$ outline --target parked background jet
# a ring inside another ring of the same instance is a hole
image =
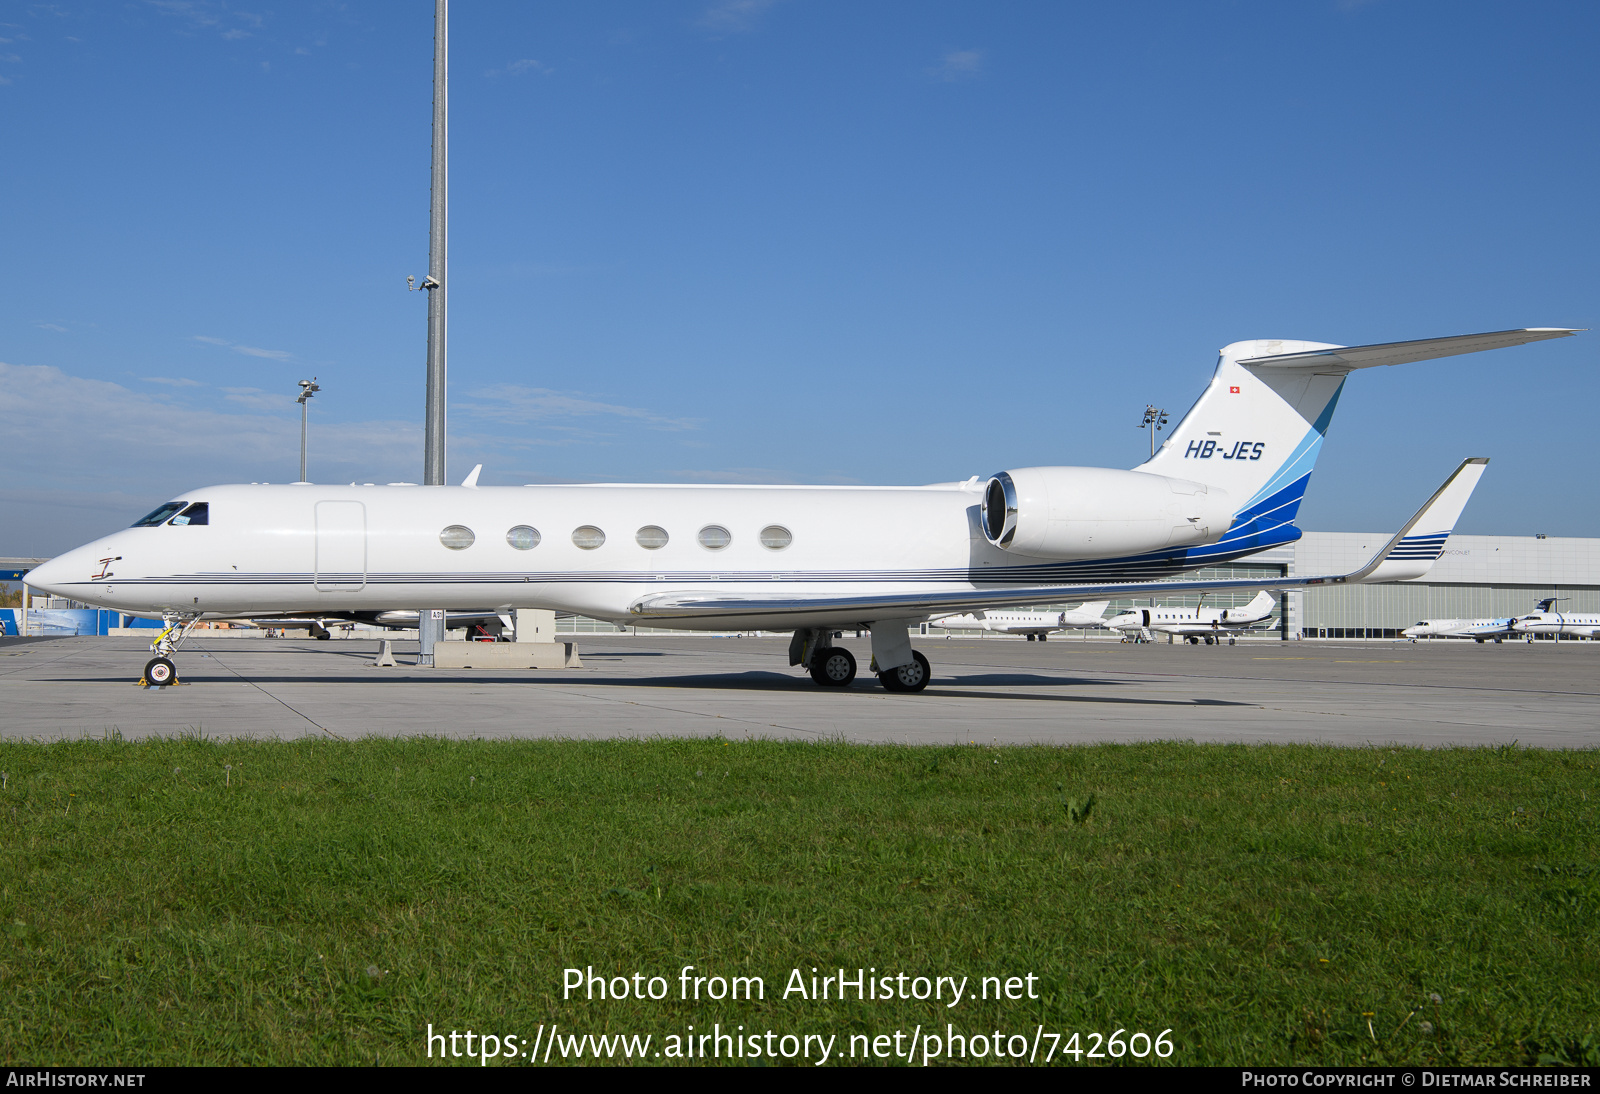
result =
[[[1540,610],[1512,621],[1512,629],[1517,633],[1532,636],[1538,634],[1567,635],[1593,638],[1600,634],[1600,614],[1590,613],[1565,613],[1553,611],[1558,598],[1548,598],[1537,602]]]
[[[1481,643],[1488,639],[1498,642],[1513,633],[1512,626],[1515,617],[1498,618],[1455,619],[1435,619],[1423,620],[1401,631],[1402,635],[1414,641],[1419,638],[1471,638]]]
[[[1104,621],[1107,627],[1124,631],[1159,632],[1185,637],[1194,645],[1203,640],[1209,645],[1225,636],[1237,635],[1270,616],[1276,605],[1269,593],[1262,591],[1246,606],[1225,609],[1209,608],[1153,607],[1132,610]]]
[[[948,616],[929,621],[930,625],[951,629],[975,629],[1000,633],[1025,635],[1027,639],[1045,641],[1049,633],[1057,630],[1094,628],[1104,626],[1102,616],[1110,601],[1099,601],[1084,604],[1075,609],[1049,612],[1023,612],[987,611]]]

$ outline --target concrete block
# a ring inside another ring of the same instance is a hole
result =
[[[555,612],[550,610],[524,609],[515,609],[512,613],[516,643],[555,643]]]
[[[439,668],[517,668],[540,669],[583,668],[574,643],[536,642],[490,643],[483,642],[435,644],[434,667]]]
[[[377,658],[373,667],[397,667],[397,663],[394,657],[392,640],[382,640],[380,650]]]

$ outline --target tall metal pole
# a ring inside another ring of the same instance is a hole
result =
[[[429,274],[423,284],[428,294],[427,365],[424,467],[424,485],[436,486],[446,483],[447,328],[446,324],[447,280],[448,90],[448,0],[435,0],[436,24],[435,35]]]
[[[448,0],[435,0],[435,48],[434,59],[429,272],[423,283],[428,295],[427,362],[423,485],[443,486],[446,479],[447,333],[446,320],[447,286],[448,80]],[[425,608],[419,612],[419,664],[432,666],[435,643],[444,637],[444,615]]]

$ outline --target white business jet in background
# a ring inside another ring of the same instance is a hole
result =
[[[1533,636],[1538,634],[1565,635],[1593,638],[1600,636],[1600,613],[1566,613],[1553,610],[1559,598],[1552,597],[1538,601],[1538,611],[1512,621],[1512,628],[1515,633],[1527,635],[1531,641]]]
[[[940,617],[929,621],[930,625],[948,629],[980,630],[997,633],[1025,635],[1028,641],[1046,641],[1049,634],[1057,630],[1098,628],[1104,626],[1102,616],[1110,601],[1105,600],[1083,604],[1075,609],[1050,612],[1022,612],[984,611]]]
[[[1349,574],[1294,578],[1174,581],[1172,577],[1300,538],[1293,522],[1347,375],[1352,371],[1566,337],[1571,330],[1544,327],[1359,347],[1259,339],[1225,346],[1209,385],[1153,458],[1133,470],[1057,466],[1014,469],[981,479],[916,487],[727,486],[614,484],[477,487],[476,472],[461,486],[228,485],[187,491],[130,527],[63,554],[32,571],[29,584],[53,594],[167,622],[144,677],[157,685],[177,679],[172,655],[196,620],[280,613],[317,616],[422,607],[462,610],[555,609],[626,624],[702,630],[791,630],[790,658],[824,687],[847,686],[857,674],[854,656],[831,642],[835,629],[869,629],[873,670],[889,691],[920,691],[932,676],[927,657],[912,648],[909,628],[936,616],[1057,601],[1398,580],[1423,576],[1436,558],[1488,462],[1468,459],[1370,563]]]
[[[1215,644],[1225,637],[1231,638],[1249,629],[1252,625],[1269,618],[1277,603],[1263,590],[1246,606],[1224,609],[1210,608],[1154,607],[1135,609],[1106,620],[1105,625],[1112,629],[1137,632],[1148,637],[1149,632],[1158,632],[1185,638],[1192,644]]]
[[[1480,644],[1487,640],[1498,642],[1514,633],[1512,626],[1516,617],[1499,618],[1455,619],[1432,619],[1422,620],[1400,632],[1402,636],[1415,641],[1420,638],[1473,638]]]

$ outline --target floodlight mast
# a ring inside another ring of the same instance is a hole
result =
[[[435,0],[435,51],[434,56],[429,271],[422,284],[428,299],[424,464],[423,483],[427,486],[444,486],[446,474],[447,339],[446,310],[447,299],[448,69],[448,0]],[[422,608],[419,612],[419,665],[432,666],[435,643],[444,637],[444,612]]]
[[[300,474],[299,481],[303,483],[307,482],[307,444],[308,410],[309,401],[320,388],[314,376],[311,381],[303,380],[298,382],[301,392],[296,401],[302,406],[302,426],[300,452]]]

